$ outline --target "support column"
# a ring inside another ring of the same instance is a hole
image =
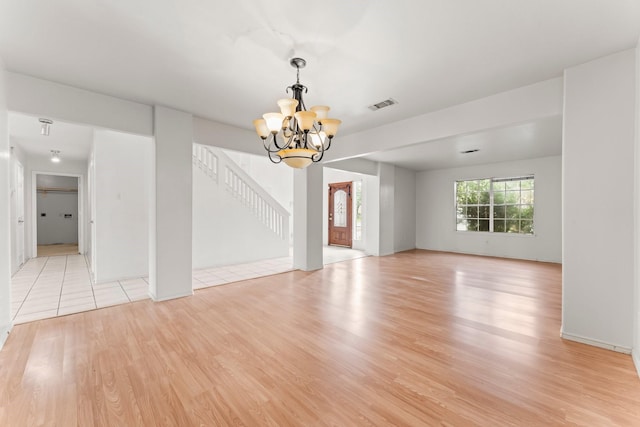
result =
[[[634,201],[631,195],[634,176],[635,89],[635,51],[627,50],[565,70],[565,92],[563,122],[563,222],[562,226],[563,260],[562,337],[572,340],[629,353],[633,342],[633,307],[634,253]],[[615,206],[615,220],[607,222],[613,206]],[[603,201],[594,203],[594,194],[603,197]]]
[[[307,168],[294,170],[294,206],[293,210],[294,222],[293,253],[293,268],[306,271],[310,271],[323,268],[322,228],[323,190],[323,169],[321,165],[313,164]]]
[[[151,210],[149,246],[150,260],[149,265],[150,295],[155,301],[159,301],[192,295],[192,136],[193,130],[192,115],[164,107],[154,106],[154,125],[155,145],[154,162],[155,178],[152,187],[150,205]]]
[[[394,253],[394,238],[395,234],[394,230],[395,224],[394,218],[395,200],[395,166],[384,163],[378,163],[379,192],[379,256],[389,255]]]

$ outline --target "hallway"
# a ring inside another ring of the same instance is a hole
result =
[[[56,256],[32,258],[11,278],[12,298],[11,315],[14,324],[18,324],[132,302],[148,298],[148,277],[143,277],[98,284],[92,283],[88,265],[83,255]],[[284,257],[243,264],[193,270],[192,285],[194,290],[292,271],[292,257]],[[346,248],[324,246],[323,251],[324,265],[366,256],[364,252]]]

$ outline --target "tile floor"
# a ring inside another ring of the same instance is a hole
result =
[[[143,277],[98,284],[92,283],[87,262],[82,254],[31,258],[23,266],[12,278],[12,311],[13,323],[17,324],[131,302],[148,298],[148,279]],[[243,264],[194,270],[192,280],[194,290],[285,272],[292,270],[292,257],[284,257]],[[367,256],[364,252],[346,248],[332,247],[324,247],[323,254],[325,264]]]

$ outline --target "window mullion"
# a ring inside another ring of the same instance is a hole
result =
[[[489,232],[494,232],[493,222],[494,212],[493,206],[494,204],[494,198],[493,183],[493,179],[491,179],[490,182],[490,202],[489,206],[490,210],[490,215],[489,222],[490,220],[489,227]]]

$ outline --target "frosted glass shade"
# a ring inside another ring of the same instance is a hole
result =
[[[268,137],[270,132],[264,119],[257,119],[253,121],[254,126],[257,133],[260,137],[264,139]]]
[[[339,125],[341,124],[341,120],[335,119],[326,119],[322,121],[323,129],[326,133],[327,136],[331,138],[336,135]]]
[[[280,113],[267,113],[262,116],[266,122],[267,127],[271,133],[277,133],[282,127],[284,116]]]
[[[325,141],[326,135],[324,131],[318,132],[320,133],[313,132],[309,134],[311,138],[311,142],[313,146],[319,149],[324,142]]]
[[[298,100],[291,98],[285,98],[277,101],[277,103],[281,110],[282,115],[285,117],[293,117],[295,113],[296,109],[298,105]]]
[[[295,117],[298,122],[299,127],[304,131],[307,131],[313,128],[313,124],[316,117],[316,113],[309,111],[299,111],[295,113]]]
[[[310,110],[316,113],[316,121],[321,122],[328,117],[328,111],[331,109],[327,106],[312,106]]]
[[[312,156],[317,152],[310,149],[284,149],[286,150],[281,150],[277,153],[287,165],[293,168],[300,169],[305,168],[312,163]]]

